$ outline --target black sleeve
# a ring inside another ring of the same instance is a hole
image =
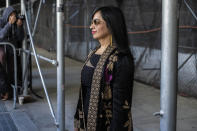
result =
[[[77,105],[76,110],[74,117],[74,127],[76,128],[80,128],[80,122],[78,121],[80,121],[79,117],[79,113],[81,101],[80,102],[81,92],[80,94],[81,90],[81,88],[79,92],[79,97]]]
[[[130,126],[132,126],[131,109],[132,94],[133,82],[133,77],[134,69],[133,58],[128,56],[122,56],[124,57],[119,57],[117,62],[114,66],[114,70],[112,84],[111,82],[113,92],[112,95],[112,118],[110,130],[113,131],[128,131],[130,127],[132,131],[133,127]]]

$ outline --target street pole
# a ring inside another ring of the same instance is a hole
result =
[[[162,0],[162,51],[161,72],[161,96],[160,100],[161,104],[160,116],[161,114],[160,125],[160,131],[176,131],[176,124],[177,104],[177,58],[178,60],[177,53],[177,24],[178,16],[177,9],[178,9],[177,5],[178,5],[177,0]]]
[[[56,21],[57,35],[57,59],[58,63],[57,72],[57,121],[59,126],[57,127],[57,131],[64,131],[65,129],[65,79],[64,75],[65,70],[64,63],[64,41],[63,37],[64,31],[64,7],[63,0],[56,0],[56,15],[57,23]]]

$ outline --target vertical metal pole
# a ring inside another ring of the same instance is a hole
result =
[[[84,2],[85,6],[84,17],[84,23],[85,27],[84,30],[85,34],[84,32],[84,38],[86,39],[84,39],[86,43],[86,48],[87,46],[86,50],[87,56],[89,53],[90,48],[89,43],[89,34],[87,30],[88,23],[89,17],[89,11],[88,0],[85,0]]]
[[[31,28],[30,28],[32,31],[32,24],[31,11],[31,1],[30,0],[26,0],[27,7],[26,5],[27,8],[26,11],[27,9],[27,14],[29,22],[29,24]]]
[[[177,21],[178,17],[177,10],[178,9],[177,5],[177,0],[163,0],[162,3],[162,51],[161,72],[161,98],[160,100],[161,104],[161,108],[160,112],[161,116],[160,123],[160,131],[176,131],[176,125],[177,97],[176,92],[177,94]]]
[[[70,33],[69,35],[70,31],[69,32],[70,29],[68,25],[69,21],[69,7],[68,2],[69,4],[68,0],[66,0],[66,11],[65,18],[67,26],[66,27],[66,32],[65,36],[66,38],[65,43],[66,49],[66,53],[68,53],[69,47],[69,39]]]
[[[28,76],[26,72],[27,64],[27,54],[23,52],[23,61],[22,59],[23,65],[22,63],[23,67],[23,78],[22,76],[23,80],[23,86],[24,90],[23,91],[23,95],[26,96],[28,95],[28,88],[27,90],[28,86],[28,82],[27,79],[28,81],[27,76]],[[27,42],[26,33],[26,29],[24,30],[25,34],[24,37],[25,35],[25,37],[22,43],[22,47],[25,51],[27,48]],[[23,0],[21,0],[21,15],[24,15],[25,13],[25,9],[24,4],[26,3],[22,3],[25,1]],[[25,23],[24,24],[24,28],[26,28]]]
[[[6,0],[6,7],[10,6],[10,0]]]
[[[10,0],[6,0],[6,8],[10,6]],[[6,45],[4,45],[4,50],[6,54],[7,52]],[[8,70],[7,66],[8,68],[7,63],[6,61],[6,63],[6,73]]]
[[[57,23],[56,21],[57,35],[57,59],[58,63],[57,72],[57,120],[59,125],[57,129],[57,131],[64,131],[65,129],[65,89],[64,70],[64,41],[63,37],[64,31],[64,23],[63,25],[64,17],[64,7],[63,0],[56,0],[56,15]]]

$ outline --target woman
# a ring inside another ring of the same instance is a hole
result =
[[[133,82],[134,66],[133,56],[130,51],[126,26],[123,14],[119,8],[115,7],[108,6],[106,7],[102,7],[95,10],[92,16],[92,22],[90,28],[92,32],[93,38],[99,41],[100,46],[90,53],[83,67],[81,74],[81,86],[79,99],[75,116],[75,121],[74,123],[76,131],[86,130],[89,131],[133,131],[131,111],[132,93]]]

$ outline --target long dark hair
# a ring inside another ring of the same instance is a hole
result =
[[[105,6],[103,7],[102,7],[95,9],[92,15],[92,20],[93,18],[95,13],[99,11],[101,12],[101,15],[102,17],[105,21],[107,25],[107,27],[110,31],[112,34],[113,42],[114,40],[115,44],[120,52],[125,53],[129,51],[129,46],[127,30],[124,16],[120,8],[112,6]]]

